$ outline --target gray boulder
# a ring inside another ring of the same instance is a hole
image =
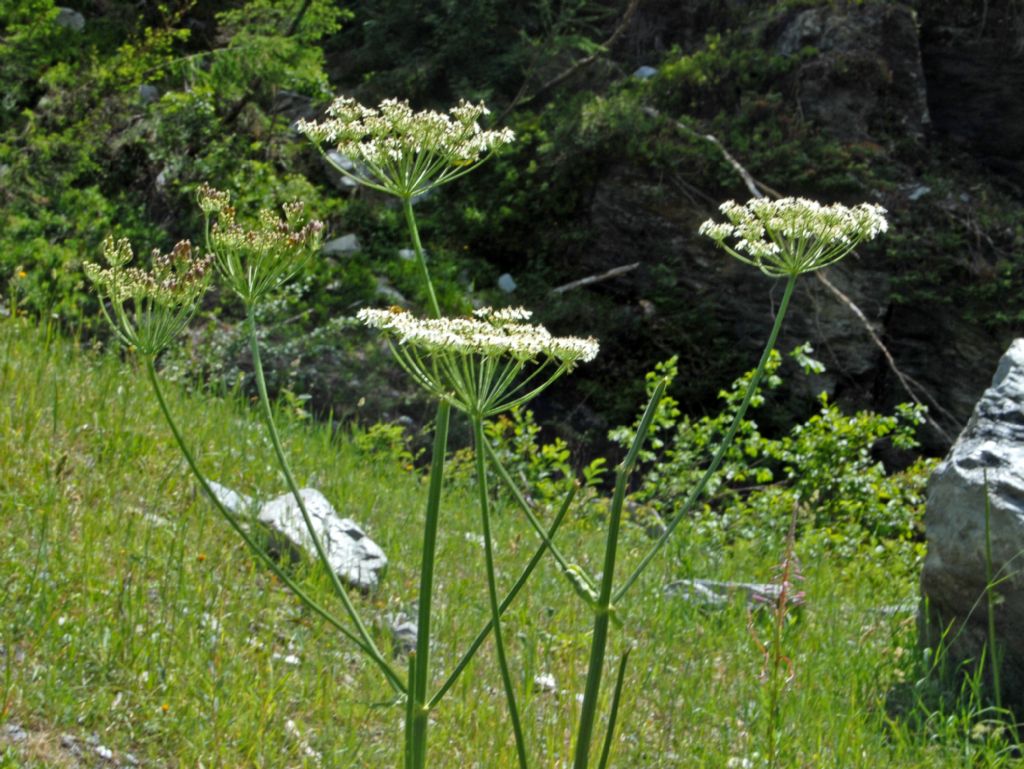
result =
[[[323,244],[321,252],[325,255],[351,255],[361,250],[361,244],[356,234],[350,233],[331,240]]]
[[[82,32],[86,24],[85,17],[79,12],[71,8],[59,6],[57,8],[58,12],[55,21],[58,26],[68,29],[74,32]]]
[[[986,561],[986,486],[990,513],[991,572],[998,581],[995,612],[996,635],[1004,656],[1002,667],[1003,694],[1006,701],[1024,705],[1024,339],[1016,339],[999,363],[991,387],[984,392],[963,432],[929,481],[925,522],[928,550],[920,584],[925,602],[922,614],[922,642],[936,647],[946,628],[944,644],[951,663],[979,660],[987,640]]]
[[[299,492],[332,568],[339,578],[351,586],[363,590],[376,589],[388,562],[383,550],[352,519],[342,518],[319,490],[306,488]],[[215,482],[210,483],[215,495],[226,508],[236,514],[255,511],[255,519],[285,540],[288,546],[315,559],[317,554],[299,507],[292,494],[285,494],[256,506],[251,499]]]

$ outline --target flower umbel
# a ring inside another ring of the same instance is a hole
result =
[[[283,204],[283,219],[271,210],[260,209],[254,226],[246,227],[236,221],[236,211],[231,205],[227,193],[216,190],[204,184],[200,187],[197,197],[206,222],[207,247],[215,256],[216,264],[226,283],[239,297],[247,307],[255,305],[268,294],[276,290],[299,271],[310,257],[319,250],[324,225],[319,220],[303,221],[303,204],[299,201]],[[211,214],[217,214],[217,220],[210,224]]]
[[[510,129],[483,130],[477,121],[489,112],[484,105],[462,101],[446,114],[430,110],[414,112],[406,100],[387,99],[376,108],[363,106],[351,98],[339,97],[327,110],[328,117],[321,122],[301,120],[296,127],[318,145],[325,143],[334,144],[338,152],[355,165],[347,167],[327,157],[337,170],[361,184],[403,198],[410,198],[465,174],[481,163],[496,149],[513,141],[514,135]]]
[[[111,310],[101,301],[101,309],[118,337],[125,343],[145,355],[157,355],[187,326],[209,281],[209,269],[214,258],[210,253],[200,258],[187,240],[177,243],[169,253],[163,254],[157,249],[152,252],[152,268],[148,271],[127,265],[135,258],[128,239],[115,240],[109,236],[103,241],[103,253],[109,267],[104,268],[94,263],[85,263],[84,272],[110,304]]]
[[[824,205],[802,198],[784,198],[776,200],[756,198],[742,206],[730,200],[719,207],[729,222],[719,223],[709,219],[701,225],[699,232],[713,240],[731,255],[773,277],[794,276],[814,271],[838,262],[864,241],[871,240],[887,230],[886,211],[880,205],[865,203],[850,208],[840,204]],[[736,241],[733,246],[726,243],[730,238]]]
[[[474,317],[420,319],[403,310],[362,309],[357,316],[364,324],[384,332],[400,365],[424,388],[474,417],[489,417],[532,399],[563,374],[596,356],[599,345],[593,338],[553,337],[543,326],[526,323],[532,314],[523,308],[485,309],[475,311]]]

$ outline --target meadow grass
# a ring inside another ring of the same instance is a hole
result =
[[[152,767],[395,767],[401,764],[403,712],[374,666],[305,609],[251,555],[197,491],[140,371],[114,355],[84,351],[23,319],[3,319],[0,330],[0,725],[19,723],[32,739],[0,745],[0,767],[77,766],[59,750],[60,734],[89,738]],[[917,571],[882,548],[843,560],[798,544],[807,602],[785,625],[783,644],[794,676],[779,700],[778,762],[781,767],[909,767],[1003,766],[1016,760],[1004,730],[989,727],[963,702],[926,710],[914,684],[922,669],[913,614],[880,610],[915,596]],[[765,750],[766,695],[759,644],[771,634],[771,617],[752,617],[742,601],[712,613],[664,593],[663,585],[684,577],[768,581],[780,557],[784,531],[722,549],[685,521],[622,609],[623,628],[613,628],[610,667],[632,645],[611,765],[615,767],[759,767]],[[300,484],[315,486],[382,546],[392,563],[377,593],[353,596],[380,645],[392,654],[388,614],[414,611],[426,489],[425,475],[355,449],[347,434],[282,416],[280,426]],[[547,559],[506,615],[505,630],[533,767],[566,767],[586,671],[591,615]],[[269,498],[285,490],[254,409],[237,397],[194,394],[167,387],[170,403],[208,476],[245,493]],[[489,616],[474,489],[457,483],[443,503],[434,620],[436,669],[449,670]],[[516,765],[497,665],[489,643],[433,715],[429,767],[499,769]],[[498,578],[505,590],[535,549],[535,536],[513,506],[499,500],[493,522]],[[563,551],[594,574],[601,568],[601,518],[573,511],[557,537]],[[332,603],[331,587],[316,570],[298,562],[290,568],[318,601]],[[628,526],[620,550],[626,572],[650,544],[642,527]],[[539,674],[554,676],[554,692],[533,686]]]

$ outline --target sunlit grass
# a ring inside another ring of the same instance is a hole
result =
[[[158,767],[398,767],[403,715],[377,670],[305,610],[246,551],[195,488],[140,373],[114,356],[84,353],[19,319],[0,322],[0,725],[17,722],[32,733],[31,742],[0,746],[0,767],[61,765],[59,745],[45,735],[96,735],[104,745]],[[799,546],[808,600],[787,625],[784,646],[795,676],[781,698],[780,767],[1007,766],[1013,759],[1004,737],[978,728],[972,712],[928,713],[913,694],[920,668],[913,614],[881,611],[916,595],[916,576],[883,552],[840,561]],[[612,629],[610,665],[633,643],[613,767],[756,767],[766,745],[761,651],[770,626],[738,601],[725,611],[705,612],[661,591],[667,582],[684,577],[768,581],[780,556],[781,533],[725,550],[705,543],[685,524],[621,610],[624,627]],[[413,609],[425,493],[423,477],[358,452],[344,436],[282,417],[283,432],[299,482],[320,488],[341,512],[362,523],[392,561],[378,593],[354,597],[382,647],[391,654],[387,615]],[[506,616],[506,632],[534,766],[549,769],[567,761],[586,665],[590,614],[547,560]],[[238,400],[170,391],[169,396],[208,476],[248,494],[277,495],[285,488],[254,414]],[[473,536],[480,525],[472,489],[455,490],[443,505],[435,622],[437,670],[450,670],[487,617],[482,548]],[[487,646],[433,715],[429,766],[490,769],[516,765],[498,672]],[[535,537],[511,506],[499,506],[494,521],[498,580],[507,587],[535,548]],[[573,513],[558,536],[563,550],[592,573],[600,569],[601,521]],[[641,527],[629,527],[622,542],[623,574],[649,544]],[[298,563],[298,577],[322,603],[332,601],[328,583]],[[534,691],[534,677],[553,675],[556,691]]]

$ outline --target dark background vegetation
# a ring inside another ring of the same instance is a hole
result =
[[[891,233],[830,271],[829,280],[858,306],[933,420],[922,436],[929,451],[941,451],[966,419],[1008,341],[1024,328],[1022,174],[1024,159],[1024,4],[1011,0],[989,2],[556,0],[530,2],[435,0],[164,2],[6,0],[0,17],[0,278],[5,310],[54,317],[86,339],[103,338],[82,269],[107,233],[130,237],[141,253],[200,233],[194,190],[202,180],[233,191],[243,212],[297,198],[328,223],[329,239],[355,233],[360,250],[325,256],[287,296],[265,311],[273,388],[296,406],[342,418],[422,420],[426,411],[374,341],[344,320],[365,304],[420,304],[421,297],[398,212],[387,201],[345,186],[291,126],[298,117],[317,117],[334,94],[354,95],[366,104],[397,96],[420,108],[445,108],[460,98],[487,100],[495,124],[510,125],[519,136],[515,147],[416,207],[446,310],[463,312],[474,303],[524,304],[556,333],[593,334],[603,342],[599,361],[579,371],[537,409],[541,422],[598,449],[609,426],[628,423],[644,397],[643,373],[674,354],[681,356],[673,393],[688,414],[712,411],[720,388],[751,366],[780,289],[700,241],[695,230],[722,200],[751,195],[719,147],[724,146],[765,189],[845,203],[879,201],[891,211]],[[886,409],[911,397],[860,319],[825,286],[811,277],[802,284],[782,347],[809,340],[830,369],[825,377],[798,385],[775,415],[780,425],[812,411],[820,388],[842,405]],[[211,295],[188,343],[164,362],[168,373],[246,387],[235,304]],[[553,295],[553,287],[637,261],[639,266],[612,279]],[[496,288],[504,272],[518,285],[510,295]]]

